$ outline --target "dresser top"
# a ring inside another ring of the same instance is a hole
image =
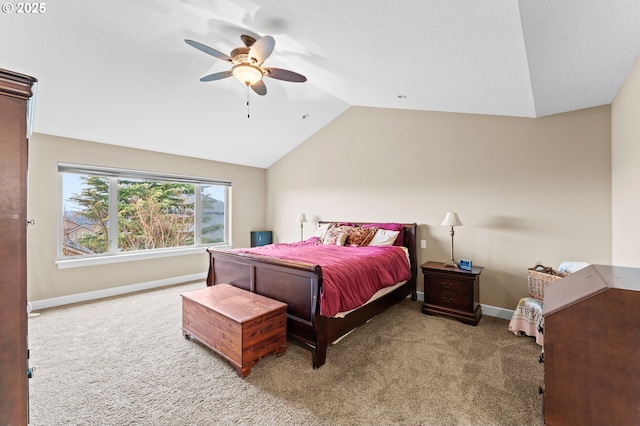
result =
[[[455,267],[445,266],[444,262],[429,261],[419,266],[424,270],[429,270],[453,273],[476,275],[480,274],[484,268],[481,266],[473,266],[471,271],[466,270]]]
[[[568,276],[549,285],[545,288],[545,301],[543,307],[543,316],[551,314],[593,296],[608,290],[640,291],[640,268],[624,267],[608,265],[590,265],[586,267],[568,275]]]

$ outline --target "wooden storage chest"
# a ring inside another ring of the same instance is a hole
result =
[[[243,290],[228,284],[219,284],[182,294],[182,330],[185,338],[193,337],[225,358],[235,367],[239,376],[246,377],[252,368],[262,357],[273,354],[283,354],[286,350],[286,304],[260,295]]]

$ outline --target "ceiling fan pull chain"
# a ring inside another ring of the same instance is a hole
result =
[[[249,85],[247,85],[247,98],[246,102],[247,108],[247,118],[250,118],[250,111],[249,96],[250,94]]]

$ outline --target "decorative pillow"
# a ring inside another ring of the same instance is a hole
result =
[[[395,241],[394,241],[393,245],[402,246],[404,239],[404,225],[397,223],[373,223],[369,224],[363,224],[362,227],[365,228],[374,227],[385,230],[394,231],[398,231],[398,234]]]
[[[344,246],[349,236],[349,234],[345,232],[344,233],[340,233],[336,241],[336,245],[343,246]]]
[[[332,223],[324,223],[326,224],[319,225],[315,232],[314,232],[313,236],[316,237],[320,238],[322,241],[325,238],[327,231]]]
[[[348,237],[345,245],[358,246],[367,246],[374,237],[378,228],[373,227],[365,228],[359,227],[355,227],[349,231]]]
[[[341,225],[335,224],[331,224],[326,233],[323,242],[323,244],[335,245],[337,242],[340,234],[345,233],[349,233],[352,226]]]
[[[392,231],[384,229],[377,229],[377,230],[373,238],[368,245],[371,246],[392,246],[399,235],[399,231]]]

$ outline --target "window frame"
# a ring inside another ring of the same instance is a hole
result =
[[[85,165],[59,162],[57,170],[58,177],[57,242],[56,266],[61,269],[83,266],[87,266],[193,254],[202,253],[203,247],[214,246],[229,249],[232,245],[230,240],[231,202],[232,181],[228,179],[209,178],[194,176],[89,165]],[[198,230],[194,235],[194,245],[121,252],[117,252],[118,221],[110,219],[118,216],[118,196],[117,191],[110,190],[118,185],[118,179],[133,179],[150,180],[174,183],[187,183],[194,184],[194,194],[202,194],[201,189],[202,185],[221,186],[227,187],[224,192],[224,223],[223,242],[217,243],[202,244],[200,232],[202,223],[202,203],[201,196],[194,196],[194,229]],[[103,177],[109,178],[109,231],[108,252],[93,255],[63,256],[63,231],[65,196],[64,192],[63,177],[65,173]]]

